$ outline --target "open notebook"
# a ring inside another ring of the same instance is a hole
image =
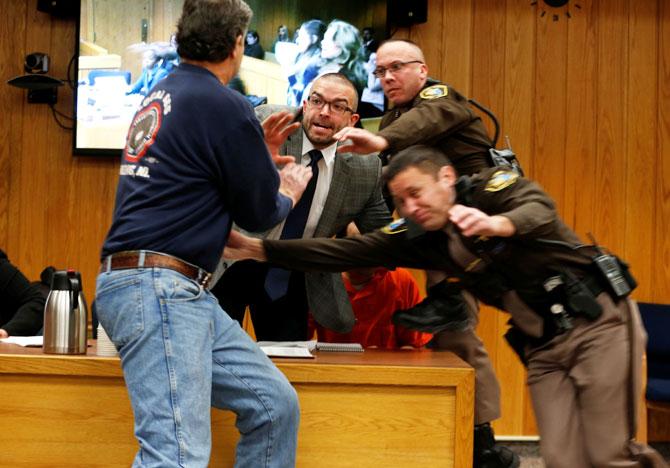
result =
[[[335,343],[321,342],[317,342],[316,346],[316,350],[320,351],[337,352],[363,352],[364,350],[361,344],[357,343]]]
[[[313,357],[311,351],[336,352],[363,352],[363,347],[358,343],[334,343],[318,342],[314,339],[309,341],[259,341],[258,345],[268,356],[279,357],[291,357],[308,358]]]

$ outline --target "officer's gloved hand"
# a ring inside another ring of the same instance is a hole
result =
[[[469,324],[468,306],[458,287],[445,280],[429,288],[425,299],[410,309],[399,310],[395,312],[392,318],[393,322],[406,328],[434,334],[444,330],[464,330]]]

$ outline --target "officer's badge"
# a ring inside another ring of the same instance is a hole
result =
[[[444,85],[433,85],[422,90],[419,96],[423,99],[433,99],[449,95],[448,94],[448,87]]]
[[[382,227],[381,231],[387,234],[397,234],[402,232],[407,231],[408,227],[405,218],[400,218],[392,222],[386,226]]]
[[[512,185],[516,182],[519,177],[519,174],[513,171],[507,170],[499,170],[494,173],[489,180],[485,188],[485,191],[496,192],[506,188]]]

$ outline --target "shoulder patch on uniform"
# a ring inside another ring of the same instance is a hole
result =
[[[433,85],[422,90],[419,96],[423,99],[433,99],[449,95],[448,94],[448,87],[444,85]]]
[[[514,184],[519,178],[519,174],[513,171],[507,170],[499,170],[494,172],[486,184],[485,191],[492,192],[496,192],[506,188]]]
[[[400,218],[395,220],[389,224],[381,228],[381,231],[387,234],[395,234],[407,231],[408,227],[405,218]]]

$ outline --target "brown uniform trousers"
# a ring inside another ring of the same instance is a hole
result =
[[[499,418],[501,414],[500,407],[500,387],[490,359],[482,341],[475,332],[475,328],[478,321],[478,308],[475,300],[468,292],[462,293],[468,303],[471,317],[470,325],[467,329],[460,331],[445,330],[436,334],[431,344],[434,348],[451,351],[475,369],[475,402],[474,421],[475,425],[486,423]]]
[[[491,143],[481,119],[471,110],[466,98],[451,87],[442,86],[449,89],[444,96],[432,99],[425,99],[419,94],[408,104],[389,111],[382,120],[379,134],[389,141],[391,152],[396,152],[409,146],[420,142],[432,144],[442,149],[452,162],[460,174],[471,174],[489,167],[487,150]],[[473,299],[469,298],[472,326],[462,331],[443,331],[436,335],[432,345],[438,349],[451,351],[475,369],[475,425],[482,424],[499,418],[501,414],[500,405],[500,387],[488,354],[481,339],[477,336],[474,329],[478,320],[478,306]],[[439,81],[429,80],[425,87],[441,85]]]
[[[597,299],[604,309],[601,317],[592,322],[580,317],[574,320],[574,328],[569,332],[558,336],[544,346],[527,351],[528,367],[528,383],[541,438],[541,453],[548,468],[629,467],[649,466],[656,467],[668,467],[659,455],[630,441],[635,431],[635,407],[641,388],[641,364],[646,338],[635,302],[631,300],[622,300],[615,304],[607,293],[601,293]]]

